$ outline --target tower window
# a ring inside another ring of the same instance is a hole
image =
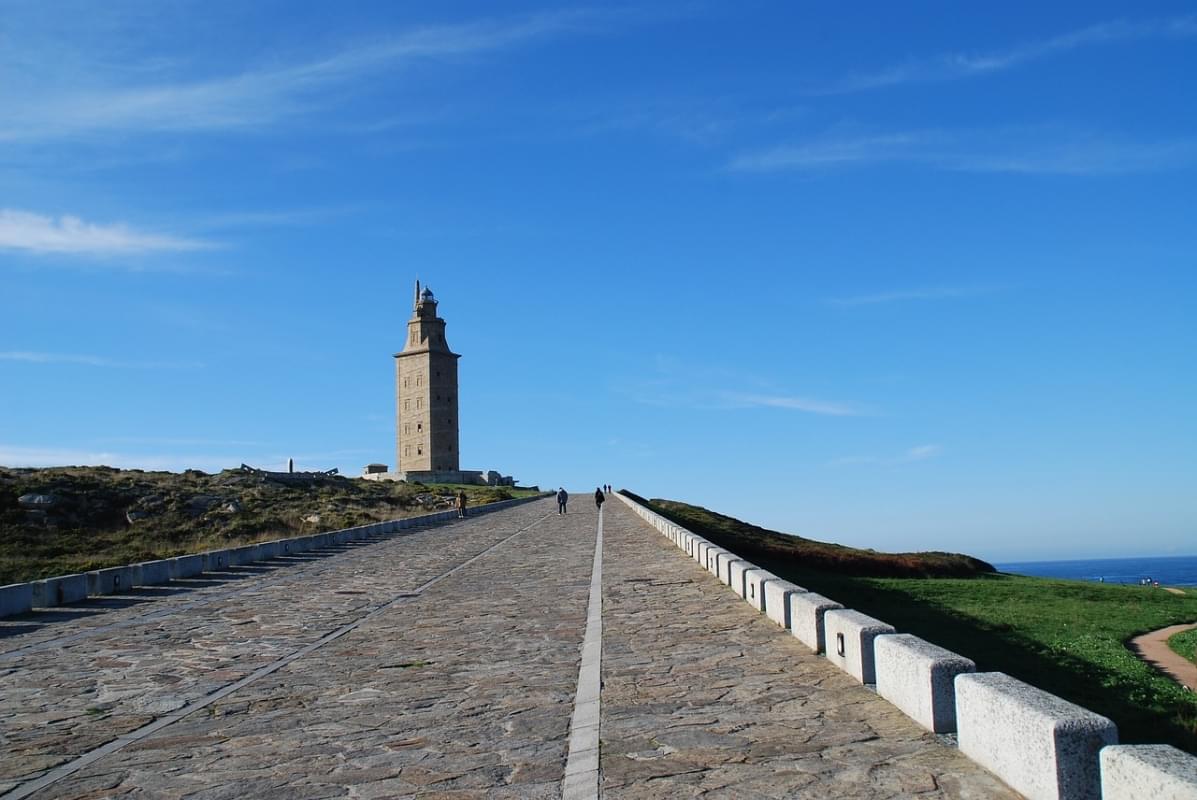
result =
[[[422,432],[422,421],[421,423],[417,423],[417,432]]]

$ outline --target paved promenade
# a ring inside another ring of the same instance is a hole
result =
[[[64,609],[0,621],[0,797],[328,798],[560,798],[568,760],[573,788],[597,784],[605,797],[1013,798],[1010,790],[753,611],[618,502],[608,502],[603,519],[601,625],[590,615],[592,637],[601,632],[600,759],[590,759],[582,720],[595,706],[578,689],[598,520],[589,497],[581,495],[562,518],[548,499],[449,524],[217,574]]]

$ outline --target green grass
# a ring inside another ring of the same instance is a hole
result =
[[[1173,624],[1197,621],[1197,594],[1178,596],[1160,589],[981,573],[969,578],[902,578],[861,576],[834,571],[818,560],[759,552],[752,556],[756,564],[797,584],[974,660],[980,671],[1002,671],[1116,721],[1122,741],[1130,743],[1169,743],[1197,755],[1197,697],[1139,660],[1124,644],[1133,636]],[[715,532],[729,550],[749,558],[742,545],[751,545],[762,530],[719,515]],[[653,500],[652,507],[683,525],[703,516],[699,513],[679,514],[679,504]],[[737,523],[744,526],[745,539],[737,542]],[[712,531],[686,525],[696,533],[706,536]]]
[[[1168,643],[1169,648],[1184,658],[1193,662],[1197,662],[1197,629],[1191,630],[1179,633],[1169,638]]]

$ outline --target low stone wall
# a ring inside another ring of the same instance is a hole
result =
[[[1154,798],[1197,800],[1197,758],[1165,746],[1118,746],[1116,725],[1107,719],[1001,673],[976,673],[972,661],[909,634],[898,634],[892,626],[782,580],[724,548],[712,544],[618,492],[615,496],[761,613],[867,685],[874,684],[878,693],[924,727],[936,732],[957,731],[960,750],[1031,800]]]
[[[221,572],[233,567],[277,559],[287,555],[391,533],[415,527],[445,522],[458,518],[456,509],[334,531],[121,566],[0,587],[0,617],[15,616],[38,609],[82,602],[87,598],[126,592],[138,586],[159,585],[209,572]],[[533,496],[471,507],[468,512],[472,515],[491,512],[539,499]]]

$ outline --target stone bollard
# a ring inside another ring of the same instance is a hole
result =
[[[1101,797],[1099,751],[1106,745],[1117,744],[1117,728],[1110,720],[1002,673],[959,674],[955,680],[958,741],[961,752],[990,771],[1029,800],[1088,800]]]
[[[86,572],[88,583],[88,596],[95,596],[116,594],[127,591],[134,585],[134,571],[132,566],[121,566]]]
[[[727,559],[737,557],[728,551],[720,547],[711,547],[708,552],[707,570],[719,579],[722,570],[726,570],[725,566]]]
[[[805,589],[787,581],[779,579],[769,581],[764,584],[765,604],[765,614],[779,626],[789,630],[791,626],[789,597],[793,594],[806,592]]]
[[[1146,798],[1176,800],[1197,800],[1197,758],[1174,747],[1166,745],[1110,745],[1100,751],[1102,800],[1140,800]]]
[[[792,593],[789,598],[790,610],[790,629],[792,634],[806,645],[815,653],[825,652],[825,615],[827,611],[844,608],[841,604],[814,592]]]
[[[745,579],[745,575],[748,570],[756,569],[756,565],[743,559],[736,559],[728,561],[728,566],[724,582],[742,599],[746,597]]]
[[[33,586],[29,583],[21,583],[0,586],[0,617],[17,615],[29,612],[33,607]]]
[[[862,683],[875,684],[875,661],[873,644],[876,637],[882,634],[895,632],[894,627],[867,615],[850,609],[834,609],[826,612],[824,620],[826,645],[825,654],[828,659]]]
[[[879,694],[921,725],[936,733],[948,733],[956,730],[956,715],[954,679],[958,674],[975,672],[975,662],[909,634],[879,635],[874,641],[876,688]]]
[[[159,585],[168,583],[171,578],[170,560],[154,560],[131,565],[133,570],[133,585],[140,586]]]
[[[204,569],[204,555],[202,554],[180,556],[170,559],[171,565],[171,575],[172,579],[176,579],[194,577],[201,574]]]
[[[744,576],[744,599],[762,613],[767,613],[767,598],[765,590],[767,585],[780,580],[776,575],[762,568],[756,567],[745,571]]]
[[[204,560],[204,572],[214,572],[225,571],[230,567],[229,552],[228,548],[219,550],[203,552]]]
[[[37,581],[32,583],[32,601],[34,607],[53,607],[81,602],[88,597],[88,580],[86,574],[73,574],[64,576],[58,576]]]

